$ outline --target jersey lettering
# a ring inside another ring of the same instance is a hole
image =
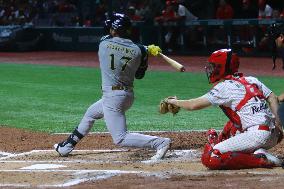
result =
[[[137,54],[136,53],[135,49],[129,48],[119,45],[111,43],[109,43],[106,48],[109,49],[114,50],[119,52],[128,54],[133,56]]]
[[[126,67],[130,60],[131,62],[132,58],[130,57],[122,56],[124,57],[120,58],[120,61],[124,62],[121,67],[121,71],[124,71]],[[114,54],[110,54],[110,66],[111,70],[115,70],[116,69],[115,64],[115,58]]]
[[[111,70],[115,70],[114,61],[114,54],[110,54],[111,62],[111,67],[110,65]]]
[[[129,62],[129,60],[130,62],[132,58],[130,57],[123,56],[120,60],[124,61],[125,62],[122,67],[121,71],[124,71],[126,67]]]
[[[253,106],[251,107],[252,111],[252,115],[253,114],[257,113],[268,108],[267,104],[265,102],[263,103],[262,103],[258,106]]]

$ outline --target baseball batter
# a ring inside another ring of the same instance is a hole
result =
[[[239,57],[229,49],[222,49],[212,53],[208,60],[209,64],[206,68],[209,83],[213,83],[214,87],[206,94],[198,98],[186,100],[179,100],[176,98],[169,98],[167,101],[168,103],[190,111],[202,109],[211,106],[219,106],[230,120],[225,128],[234,131],[232,135],[220,141],[214,140],[208,141],[211,143],[206,145],[202,159],[202,163],[207,167],[211,169],[234,169],[258,167],[263,167],[280,166],[282,162],[276,157],[268,153],[266,150],[274,146],[281,141],[283,132],[277,114],[278,103],[277,98],[271,90],[262,83],[256,77],[244,77],[242,73],[238,73],[239,63]]]
[[[142,79],[144,76],[148,66],[148,54],[156,56],[162,50],[157,46],[152,45],[147,48],[143,45],[135,44],[130,40],[131,22],[129,18],[124,14],[114,13],[111,18],[105,21],[106,28],[109,29],[110,35],[103,37],[100,43],[98,55],[99,57],[102,81],[102,98],[90,106],[87,110],[79,125],[65,141],[54,145],[57,152],[62,156],[66,156],[73,150],[75,146],[82,138],[88,134],[93,125],[96,120],[104,118],[107,128],[111,135],[114,143],[123,147],[128,147],[151,148],[157,150],[156,154],[150,159],[154,161],[158,160],[164,157],[170,145],[170,139],[154,136],[145,135],[137,133],[131,133],[127,132],[126,119],[125,112],[132,106],[134,99],[134,78],[138,79]]]

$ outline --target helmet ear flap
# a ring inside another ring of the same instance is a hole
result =
[[[225,69],[224,76],[229,75],[236,74],[234,73],[238,72],[239,66],[239,59],[237,55],[230,50],[230,51],[227,52],[227,55]]]
[[[227,75],[231,73],[232,72],[231,67],[232,54],[232,50],[230,49],[231,50],[227,51],[227,56],[226,60],[225,71],[224,75]]]
[[[110,19],[106,19],[108,20],[105,20],[104,24],[104,28],[105,32],[109,32],[110,27],[111,29],[112,20]]]

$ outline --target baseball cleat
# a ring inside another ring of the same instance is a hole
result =
[[[280,167],[281,167],[283,163],[284,162],[275,156],[269,153],[265,150],[261,148],[261,149],[256,150],[254,153],[255,154],[262,154],[266,157],[267,161],[275,166]]]
[[[268,161],[278,167],[281,167],[283,162],[281,161],[283,160],[281,160],[275,156],[272,155],[267,153],[268,154],[265,154],[266,157]]]
[[[60,154],[58,155],[65,157],[69,155],[74,148],[74,146],[70,143],[66,141],[56,144],[54,144],[54,146],[55,150]]]
[[[157,150],[156,154],[152,157],[151,158],[150,160],[155,161],[159,160],[163,158],[164,158],[165,155],[170,147],[170,142],[172,141],[168,138],[166,138],[164,143],[166,143],[166,145],[165,145],[161,148]]]

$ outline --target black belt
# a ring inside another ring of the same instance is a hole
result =
[[[112,90],[132,90],[133,88],[134,87],[122,86],[112,86],[112,88],[111,86]]]

